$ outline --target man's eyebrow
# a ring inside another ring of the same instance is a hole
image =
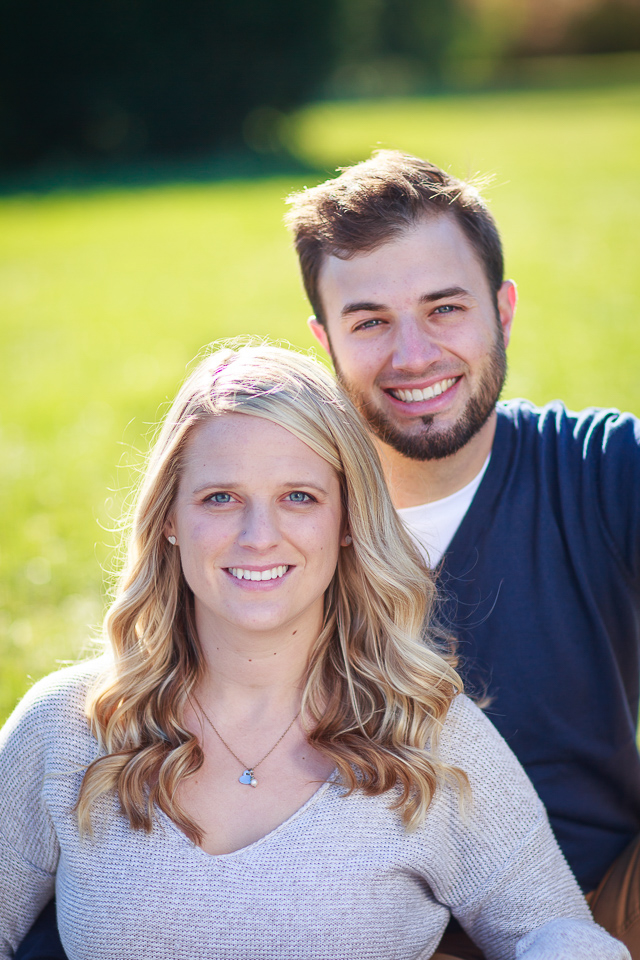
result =
[[[473,295],[467,290],[459,286],[453,286],[444,289],[423,294],[420,298],[420,303],[431,303],[443,299],[463,296],[470,297]]]
[[[383,310],[388,308],[386,305],[369,301],[358,301],[345,304],[341,312],[341,316],[344,317],[357,312],[365,311],[374,312]]]
[[[424,294],[418,299],[422,303],[431,303],[443,299],[463,296],[470,297],[473,295],[467,290],[459,286],[454,286]],[[343,318],[358,312],[377,312],[389,309],[388,305],[371,301],[355,301],[346,304],[341,311],[341,315]]]

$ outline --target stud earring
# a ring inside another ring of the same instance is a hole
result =
[[[168,536],[167,539],[170,544],[174,546],[176,545],[177,541],[176,537],[172,535],[173,536]]]
[[[352,541],[352,537],[351,536],[347,534],[344,538],[344,544],[347,545],[351,545]]]

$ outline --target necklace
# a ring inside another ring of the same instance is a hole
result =
[[[229,752],[240,764],[244,769],[242,774],[238,779],[241,784],[249,785],[254,788],[258,786],[258,780],[254,777],[254,772],[261,763],[266,760],[281,742],[292,727],[300,715],[301,711],[300,709],[296,715],[280,737],[265,755],[256,763],[251,767],[244,763],[235,753],[221,735],[200,703],[193,693],[193,697],[200,711],[211,727],[216,735]]]

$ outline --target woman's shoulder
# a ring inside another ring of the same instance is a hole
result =
[[[446,733],[450,737],[463,736],[485,736],[493,731],[499,738],[500,736],[485,714],[467,694],[459,693],[452,700],[446,717],[445,726]]]
[[[491,738],[495,729],[483,712],[466,693],[459,693],[453,697],[441,728],[438,739],[441,749],[455,750],[467,743],[482,739],[488,736]]]
[[[34,733],[40,728],[43,738],[54,736],[61,730],[67,735],[79,721],[86,728],[85,706],[88,692],[110,662],[108,656],[104,655],[66,667],[46,676],[35,683],[18,704],[0,733],[0,743],[11,737],[19,728],[27,728]]]
[[[511,751],[506,742],[488,717],[472,699],[463,692],[454,697],[451,703],[439,737],[440,748],[449,751],[461,751],[465,752],[475,750],[475,745],[482,744],[486,747],[490,746],[492,751],[503,752],[512,756]]]
[[[438,756],[446,763],[461,769],[468,777],[473,795],[477,799],[482,798],[488,802],[496,789],[503,797],[505,792],[529,810],[530,817],[535,821],[544,815],[544,809],[525,771],[507,743],[483,711],[467,695],[459,694],[452,702],[438,740]]]
[[[98,744],[90,729],[85,710],[87,693],[108,662],[105,658],[97,658],[58,671],[38,681],[20,702],[0,732],[0,808],[5,814],[12,804],[33,812],[40,810],[44,795],[48,793],[56,798],[55,802],[66,810],[75,803],[77,779],[98,754]],[[58,789],[61,782],[65,784],[65,790]]]

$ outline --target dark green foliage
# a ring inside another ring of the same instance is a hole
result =
[[[382,8],[381,25],[381,34],[386,54],[408,57],[422,63],[425,76],[436,83],[441,81],[444,68],[448,60],[450,49],[459,28],[460,3],[453,0],[387,0]]]
[[[470,88],[499,75],[496,64],[525,55],[614,52],[640,49],[640,7],[637,0],[597,0],[563,13],[551,34],[535,15],[511,21],[508,0],[225,0],[0,0],[0,172],[7,183],[20,171],[58,173],[76,169],[126,168],[127,164],[199,160],[213,156],[269,154],[277,160],[286,155],[283,113],[313,97],[392,96]]]
[[[25,0],[0,0],[0,166],[7,168],[43,161],[63,162],[69,158],[126,158],[136,156],[192,156],[215,147],[234,146],[243,140],[243,124],[252,110],[260,109],[258,130],[285,110],[311,96],[318,81],[331,67],[333,45],[330,36],[333,0],[236,0],[224,3],[205,0]]]

